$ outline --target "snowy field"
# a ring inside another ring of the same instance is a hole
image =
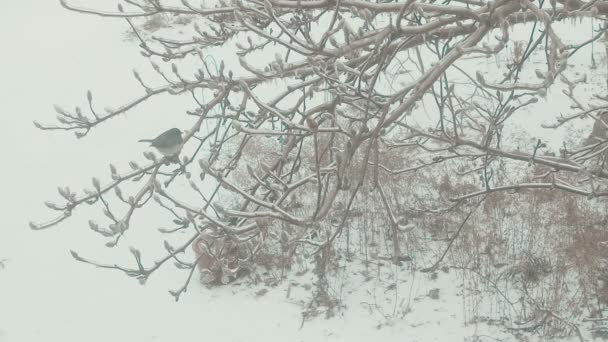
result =
[[[54,122],[53,104],[85,104],[86,90],[91,88],[100,104],[119,105],[142,92],[131,74],[134,67],[149,67],[134,43],[125,40],[126,22],[65,11],[55,0],[0,1],[0,77],[0,143],[2,147],[0,256],[0,342],[61,341],[216,341],[270,342],[281,341],[508,341],[517,339],[504,329],[483,323],[465,325],[465,300],[457,273],[441,274],[433,281],[427,275],[405,272],[395,285],[401,290],[389,301],[383,290],[392,285],[365,282],[355,275],[343,287],[345,309],[329,319],[320,316],[301,324],[308,294],[303,289],[311,282],[308,275],[293,278],[261,295],[264,286],[249,287],[239,283],[210,290],[194,282],[178,303],[167,291],[182,286],[184,273],[169,268],[156,274],[144,286],[120,273],[99,269],[74,261],[68,250],[73,249],[86,256],[119,263],[130,258],[128,251],[108,249],[87,227],[87,208],[59,226],[40,232],[30,230],[27,222],[50,217],[42,202],[56,197],[56,186],[71,185],[75,190],[90,184],[91,176],[108,174],[108,162],[124,166],[146,149],[136,141],[178,124],[186,105],[176,97],[162,97],[138,107],[123,117],[103,125],[81,141],[67,132],[42,132],[34,127],[33,121]],[[156,228],[154,215],[138,218],[129,236],[141,249],[162,250],[159,240],[141,241],[142,230]],[[429,294],[432,289],[439,289],[440,297],[434,300]],[[379,301],[374,303],[375,291],[382,292]]]

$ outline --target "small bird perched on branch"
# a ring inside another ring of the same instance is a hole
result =
[[[148,142],[152,144],[150,146],[154,147],[164,156],[172,156],[176,154],[181,150],[183,142],[182,133],[179,128],[172,128],[159,135],[159,136],[153,139],[143,139],[138,142]]]

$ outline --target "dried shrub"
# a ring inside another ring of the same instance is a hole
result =
[[[201,233],[199,237],[192,245],[194,251],[197,258],[197,262],[201,275],[201,282],[205,284],[226,284],[249,272],[246,262],[251,256],[248,247],[249,243],[238,243],[222,232],[206,230]]]

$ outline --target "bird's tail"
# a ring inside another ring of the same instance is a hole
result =
[[[146,142],[150,143],[154,140],[150,139],[140,139],[142,140],[138,140],[138,142]]]

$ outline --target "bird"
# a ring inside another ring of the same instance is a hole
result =
[[[153,139],[143,139],[138,142],[149,142],[151,146],[155,148],[164,156],[172,156],[177,154],[181,150],[183,142],[182,133],[180,129],[177,128],[173,128],[166,131]]]

